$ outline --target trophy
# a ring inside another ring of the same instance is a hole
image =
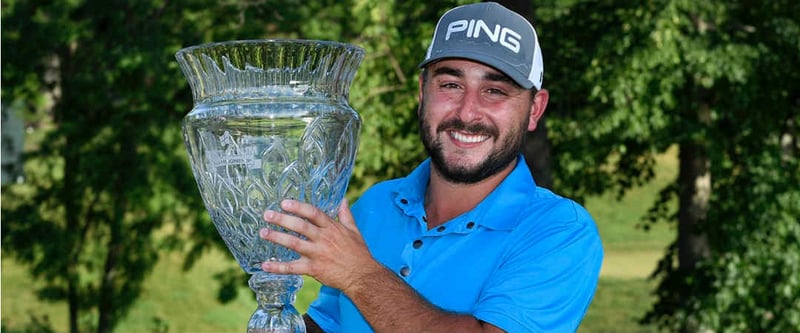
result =
[[[207,210],[219,234],[243,270],[250,274],[249,286],[255,292],[258,305],[247,326],[247,333],[288,332],[305,333],[305,323],[292,304],[303,281],[301,276],[271,274],[260,269],[263,261],[291,261],[300,258],[296,252],[259,238],[258,230],[265,227],[288,231],[263,221],[262,216],[267,209],[278,211],[281,199],[292,199],[313,204],[332,218],[336,217],[351,175],[357,149],[361,119],[348,102],[350,84],[364,56],[364,50],[353,45],[327,41],[299,40],[244,40],[197,45],[178,50],[176,57],[193,93],[194,108],[184,117],[182,126],[185,144],[195,179]]]

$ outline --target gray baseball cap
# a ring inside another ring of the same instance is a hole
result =
[[[483,2],[456,7],[446,12],[438,22],[424,61],[418,66],[422,68],[433,62],[446,58],[461,58],[477,61],[493,67],[507,75],[525,89],[535,88],[541,90],[543,77],[543,63],[541,51],[536,32],[530,22],[522,16],[494,2]]]

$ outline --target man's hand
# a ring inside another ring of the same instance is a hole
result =
[[[287,213],[268,211],[264,213],[264,221],[303,235],[306,239],[287,233],[265,228],[260,230],[261,238],[289,248],[300,254],[300,259],[289,262],[262,262],[262,270],[278,274],[298,274],[309,275],[325,285],[338,289],[350,298],[373,329],[377,332],[503,332],[495,326],[479,321],[470,315],[455,314],[443,311],[427,301],[395,274],[383,266],[372,257],[355,223],[346,201],[341,204],[337,222],[312,205],[290,200],[283,200],[280,207]]]
[[[299,274],[308,275],[329,286],[344,291],[364,280],[366,276],[384,268],[373,259],[356,225],[346,200],[339,206],[338,222],[330,218],[320,210],[312,205],[292,200],[283,200],[280,205],[285,214],[270,210],[265,212],[263,218],[267,222],[284,228],[302,235],[305,239],[286,233],[266,228],[260,230],[261,238],[289,248],[301,255],[300,259],[289,262],[262,262],[262,269],[268,272],[279,274]]]

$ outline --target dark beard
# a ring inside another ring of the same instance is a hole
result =
[[[514,129],[503,141],[498,150],[493,150],[487,158],[476,167],[470,169],[461,165],[448,165],[445,159],[441,142],[434,139],[430,126],[425,119],[424,101],[420,106],[419,125],[421,138],[424,146],[431,158],[433,167],[447,180],[454,183],[471,184],[477,183],[496,174],[507,167],[511,163],[515,161],[524,144],[526,136],[527,120],[518,128]],[[500,134],[495,127],[488,127],[481,124],[467,124],[459,119],[453,119],[440,124],[436,130],[436,133],[452,130],[459,130],[468,131],[472,133],[489,135],[496,140]]]

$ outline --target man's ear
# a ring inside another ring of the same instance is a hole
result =
[[[549,99],[549,92],[545,89],[541,89],[534,95],[534,100],[531,106],[529,117],[528,131],[534,131],[537,127],[539,121],[543,115],[547,106]]]

